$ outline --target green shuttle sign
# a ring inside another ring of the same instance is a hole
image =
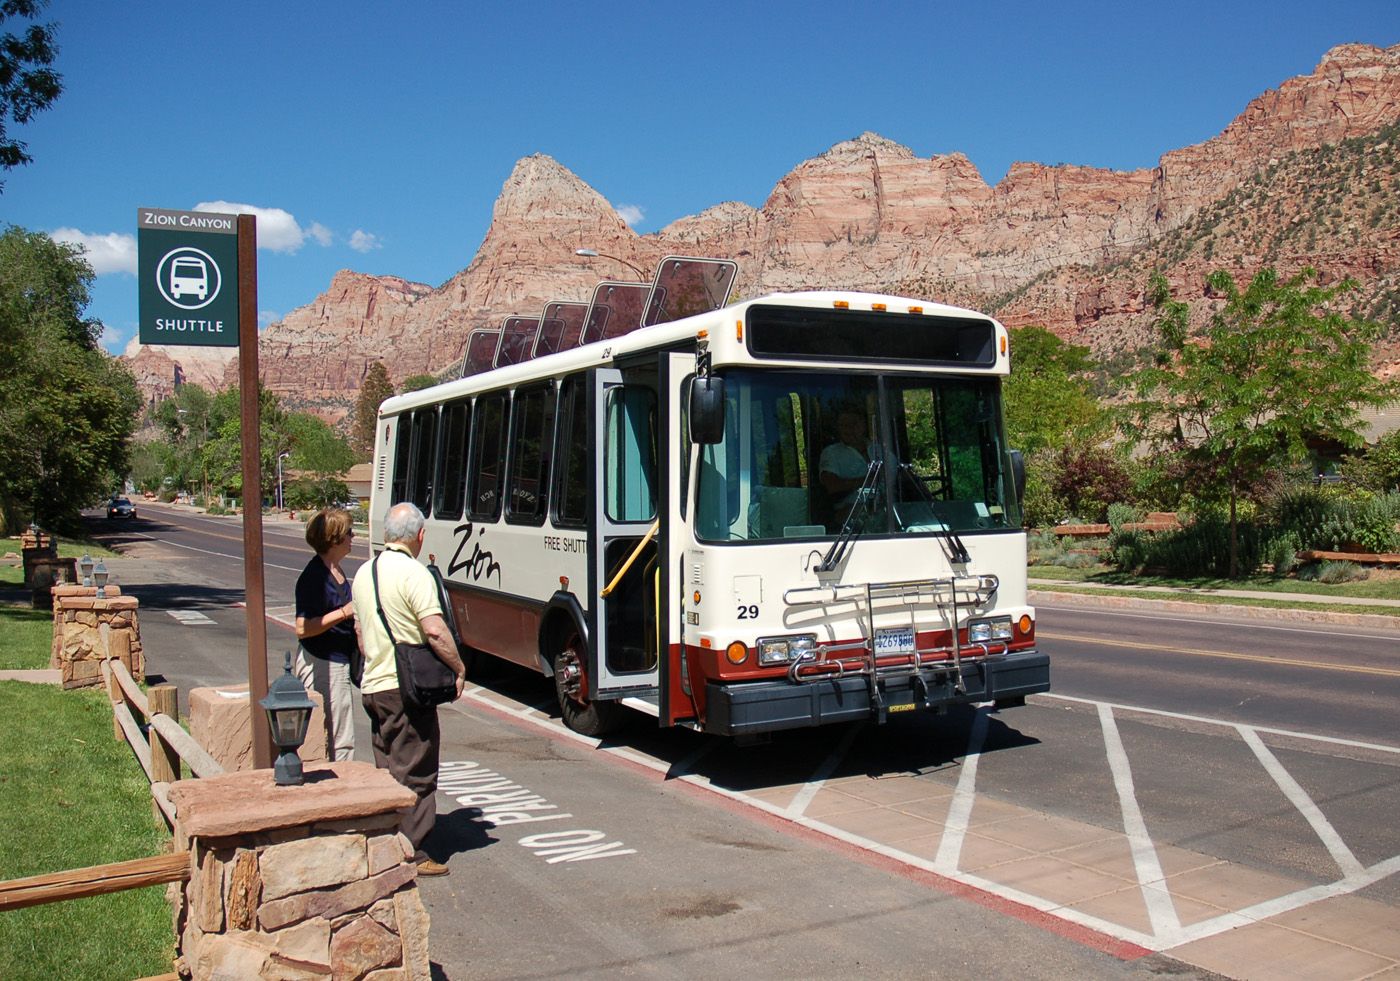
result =
[[[144,344],[220,346],[236,347],[239,343],[238,300],[238,218],[234,215],[138,208],[139,341]]]

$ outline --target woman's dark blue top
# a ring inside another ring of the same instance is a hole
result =
[[[295,591],[295,616],[307,619],[321,617],[351,602],[351,584],[348,578],[342,583],[337,583],[326,565],[318,555],[313,555],[298,579]],[[319,635],[302,639],[301,644],[310,654],[346,664],[357,643],[353,621],[347,618]]]

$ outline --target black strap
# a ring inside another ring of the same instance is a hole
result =
[[[381,621],[391,642],[391,648],[397,648],[397,644],[382,607],[380,599],[377,574],[377,562],[384,552],[380,552],[371,563],[372,578],[377,611]]]

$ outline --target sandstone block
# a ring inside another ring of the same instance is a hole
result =
[[[373,971],[365,975],[362,981],[407,981],[408,976],[402,967],[393,967]]]
[[[226,934],[205,935],[194,953],[193,973],[196,978],[212,981],[242,981],[264,977],[273,948],[272,943],[265,935],[249,932],[238,932]]]
[[[189,695],[189,719],[191,735],[227,770],[246,770],[252,767],[251,735],[249,727],[249,697],[247,684],[214,688],[193,688]],[[319,693],[307,692],[315,706],[309,723],[306,741],[298,752],[304,763],[326,760],[325,729]],[[267,725],[264,710],[257,707],[257,725]]]
[[[369,971],[399,965],[402,951],[399,938],[369,917],[361,916],[337,932],[330,944],[331,965],[334,976],[338,978],[360,978]]]
[[[198,926],[204,933],[216,933],[224,930],[223,864],[213,850],[197,847],[195,854],[198,869],[190,884],[192,915]]]
[[[330,970],[331,962],[331,923],[323,917],[313,917],[295,926],[268,934],[279,957],[296,963],[307,968]]]
[[[394,902],[392,898],[385,898],[372,905],[368,911],[368,915],[388,930],[397,934],[398,929]]]
[[[369,840],[367,848],[368,875],[376,875],[405,861],[402,845],[399,840],[399,834],[375,837]]]
[[[394,813],[412,805],[417,798],[388,773],[360,760],[307,766],[305,784],[295,787],[276,787],[270,770],[250,770],[224,773],[210,778],[177,781],[171,785],[170,798],[176,809],[183,834],[204,838],[226,838],[237,835],[257,835],[283,829],[299,829],[319,822]]]
[[[422,902],[419,890],[415,887],[396,892],[393,897],[400,938],[403,948],[403,966],[408,977],[414,981],[430,981],[431,976],[429,950],[430,917]]]
[[[332,890],[298,894],[264,903],[258,909],[258,923],[263,930],[275,930],[298,922],[312,916],[322,916],[329,919],[354,910],[364,909],[408,883],[415,880],[417,871],[413,865],[401,865],[377,876],[351,883]]]
[[[338,885],[367,877],[366,838],[362,835],[342,835],[338,836],[319,836],[272,846],[264,850],[258,859],[263,885],[263,902],[296,893]]]
[[[338,820],[318,821],[312,828],[314,834],[337,834],[359,832],[373,832],[392,828],[396,829],[401,822],[398,813],[385,813]]]

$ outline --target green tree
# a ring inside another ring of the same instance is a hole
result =
[[[33,519],[52,527],[71,525],[79,508],[95,503],[104,494],[118,488],[127,471],[131,439],[141,402],[131,373],[97,346],[103,325],[82,315],[88,303],[92,271],[75,247],[12,226],[0,236],[0,376],[0,516],[0,522],[10,529]]]
[[[383,402],[394,395],[394,389],[382,362],[375,362],[369,365],[364,382],[354,407],[350,441],[351,447],[357,461],[366,462],[372,458],[375,443],[378,409]]]
[[[1378,380],[1369,369],[1371,342],[1381,334],[1378,325],[1345,317],[1333,302],[1356,286],[1349,280],[1332,286],[1312,285],[1318,274],[1309,268],[1283,281],[1273,269],[1264,269],[1242,290],[1227,272],[1217,271],[1206,279],[1212,293],[1225,300],[1200,330],[1192,330],[1189,305],[1172,299],[1165,278],[1154,273],[1147,292],[1157,312],[1155,357],[1132,377],[1135,393],[1133,432],[1156,447],[1177,446],[1188,461],[1202,464],[1200,495],[1212,492],[1229,503],[1229,575],[1239,575],[1238,503],[1257,473],[1305,455],[1307,438],[1322,435],[1352,447],[1361,444],[1361,407],[1382,405],[1396,396],[1396,386]]]
[[[1107,436],[1112,426],[1112,417],[1092,395],[1091,376],[1095,366],[1086,347],[1067,343],[1042,326],[1028,326],[1010,330],[1012,370],[1003,390],[1010,444],[1029,455],[1041,450],[1057,450],[1096,442]]]
[[[407,377],[403,382],[401,388],[401,394],[420,390],[428,388],[438,384],[437,378],[430,374],[416,374]]]
[[[48,108],[62,92],[61,76],[50,67],[56,59],[55,26],[51,24],[28,24],[20,33],[6,32],[0,39],[0,166],[7,170],[32,161],[25,142],[15,139],[7,130],[8,123],[27,124],[35,114]],[[44,0],[0,0],[0,23],[14,17],[33,19],[45,4]]]
[[[1341,474],[1361,486],[1372,491],[1383,493],[1400,490],[1400,429],[1396,429],[1379,438],[1376,443],[1368,448],[1365,453],[1348,459],[1341,465]]]
[[[240,392],[235,386],[214,395],[210,411],[210,438],[204,450],[210,479],[221,489],[235,496],[243,496],[241,408]],[[287,416],[275,394],[265,389],[260,389],[260,484],[255,499],[259,500],[271,494],[276,485],[277,461],[280,454],[291,451],[291,441],[286,422]]]

